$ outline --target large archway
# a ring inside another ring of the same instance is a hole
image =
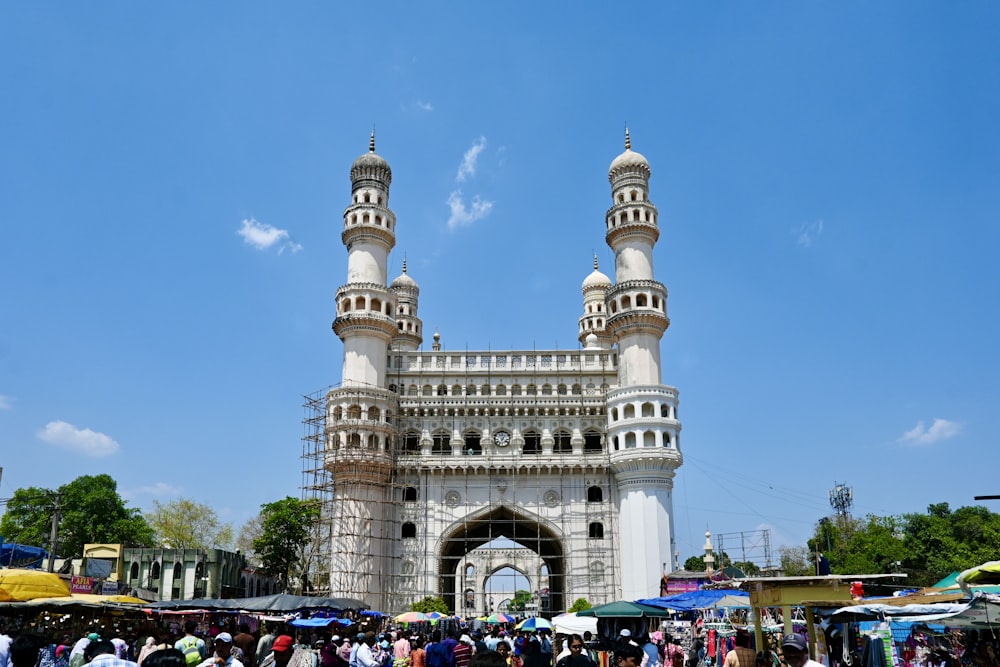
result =
[[[546,591],[549,610],[556,614],[565,610],[564,592],[565,588],[564,575],[566,571],[563,539],[557,528],[544,519],[528,512],[503,505],[497,505],[468,515],[450,526],[440,540],[439,560],[440,586],[441,595],[449,608],[458,612],[463,607],[462,600],[456,597],[457,593],[464,590],[455,573],[462,571],[460,567],[465,557],[470,551],[500,538],[505,538],[536,553],[542,560],[548,572],[548,587]]]

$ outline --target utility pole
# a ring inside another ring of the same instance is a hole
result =
[[[50,573],[54,572],[54,561],[56,552],[58,536],[58,525],[60,517],[61,505],[61,493],[57,491],[55,494],[49,543],[49,554],[47,571]]]

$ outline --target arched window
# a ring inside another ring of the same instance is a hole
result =
[[[666,404],[661,404],[660,409],[660,414],[661,418],[669,418],[670,415],[669,410],[669,406]]]
[[[465,568],[465,577],[472,580],[475,576],[475,566],[472,564],[467,564]]]
[[[507,395],[507,389],[505,385],[501,384],[497,386],[496,391],[496,395],[500,396],[504,396]]]
[[[536,455],[542,453],[541,436],[538,432],[526,432],[524,435],[524,443],[522,451],[523,454],[531,454]]]
[[[441,384],[437,386],[437,395],[439,396],[443,396],[447,395],[447,389],[446,385],[442,384]]]
[[[600,486],[590,486],[587,490],[587,502],[596,503],[603,502],[603,492]]]
[[[635,407],[631,404],[627,404],[623,409],[623,415],[624,419],[631,419],[635,418]]]
[[[636,448],[637,444],[636,437],[635,433],[629,432],[625,434],[625,448],[628,449]]]
[[[463,449],[463,453],[467,455],[482,455],[481,433],[470,431],[462,435],[465,443]]]
[[[461,396],[462,394],[462,390],[461,386],[456,384],[452,386],[451,393],[454,396]]]
[[[403,502],[416,502],[418,497],[417,494],[417,487],[408,486],[403,488]]]
[[[636,307],[647,307],[647,298],[645,294],[639,294],[636,298]]]
[[[431,385],[428,384],[423,386],[422,391],[422,395],[426,397],[432,396],[433,391]]]
[[[590,539],[604,539],[604,528],[602,523],[598,522],[590,522],[588,530],[588,535]]]
[[[173,578],[175,581],[181,579],[183,570],[181,562],[176,562],[173,568]]]
[[[159,562],[154,562],[151,567],[150,576],[153,581],[159,581],[161,574],[161,567]]]
[[[382,304],[381,300],[377,298],[372,298],[370,307],[372,311],[378,312],[382,312]]]
[[[522,389],[520,385],[518,384],[514,384],[511,388],[511,395],[514,396],[520,396],[522,393]]]
[[[336,421],[343,419],[343,409],[339,406],[335,406],[332,412],[332,418]]]
[[[377,407],[373,406],[368,408],[367,415],[367,419],[370,421],[379,421],[381,417],[381,410]]]
[[[131,564],[129,576],[130,583],[135,582],[139,579],[139,564],[136,562]]]
[[[417,532],[415,523],[409,522],[404,522],[401,527],[401,537],[405,539],[408,538],[416,538]]]
[[[541,395],[546,396],[552,395],[552,389],[551,385],[547,384],[546,384],[542,386]]]
[[[418,392],[417,386],[414,384],[410,384],[407,391],[408,396],[417,396]]]
[[[557,388],[557,391],[558,395],[564,396],[568,394],[567,386],[564,384],[559,384]]]
[[[626,310],[631,308],[631,299],[627,294],[621,298],[621,305],[622,309]]]
[[[433,436],[432,454],[444,454],[449,455],[453,453],[450,441],[450,435],[440,433]]]
[[[369,434],[366,441],[367,449],[372,450],[378,450],[378,440],[377,436],[373,434]]]
[[[554,442],[553,451],[556,453],[572,453],[571,437],[570,433],[566,431],[559,431],[554,434]]]
[[[642,417],[655,417],[655,409],[653,404],[649,402],[641,404],[641,411]]]
[[[361,418],[361,406],[356,404],[355,404],[348,407],[347,412],[347,419],[360,420]]]
[[[619,418],[619,413],[617,407],[611,409],[611,420],[616,422]]]
[[[475,385],[470,384],[466,388],[466,395],[469,396],[475,396],[477,393],[477,389]]]
[[[403,453],[408,454],[419,454],[420,450],[420,441],[419,434],[415,432],[409,432],[404,435]]]
[[[584,452],[601,452],[603,448],[601,440],[601,433],[593,431],[584,432]]]
[[[361,448],[361,438],[360,434],[355,432],[348,435],[348,439],[347,446],[353,448]]]
[[[491,389],[490,385],[486,384],[484,384],[481,388],[481,395],[484,396],[489,396],[491,393]]]
[[[582,395],[582,388],[580,384],[574,384],[571,389],[572,394],[576,396]]]
[[[654,431],[645,431],[643,435],[643,448],[651,448],[656,446],[656,437]]]
[[[536,385],[532,384],[528,384],[526,388],[526,395],[530,396],[534,396],[537,395],[537,389]]]

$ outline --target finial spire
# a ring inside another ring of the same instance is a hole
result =
[[[626,123],[625,130],[625,149],[630,151],[631,147],[630,137],[629,130],[627,124]]]
[[[407,273],[407,263],[405,255],[402,264],[402,273],[405,274]]]
[[[598,257],[595,251],[593,258],[593,266],[594,270],[598,270]]]
[[[369,147],[370,152],[374,152],[375,150],[375,130],[374,125],[371,132]]]

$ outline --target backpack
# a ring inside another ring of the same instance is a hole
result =
[[[183,647],[182,652],[184,655],[186,663],[189,667],[194,667],[203,661],[198,647],[198,637],[186,636],[180,640]]]

